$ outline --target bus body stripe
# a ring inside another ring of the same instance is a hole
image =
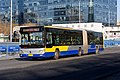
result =
[[[80,45],[74,45],[72,46],[54,46],[51,48],[45,48],[45,52],[55,52],[56,47],[57,48],[61,51],[59,52],[63,51],[76,50],[78,50],[80,46],[82,48],[84,46]]]
[[[55,52],[56,48],[57,48],[61,51],[68,51],[68,47],[70,46],[54,46],[51,48],[45,48],[45,52]]]
[[[33,56],[28,56],[28,54],[21,54],[21,58],[22,57],[35,58],[35,57],[38,58],[46,58],[53,57],[55,53],[56,52],[46,52],[43,54],[33,54]],[[70,50],[66,51],[62,51],[60,52],[60,56],[72,55],[77,54],[78,54],[78,50]],[[94,52],[96,52],[96,49],[90,49],[89,47],[88,51],[89,53]],[[103,49],[104,48],[100,48],[99,51],[102,51]],[[84,51],[82,49],[82,55]]]
[[[53,57],[55,53],[53,52],[46,52],[43,54],[33,54],[33,56],[29,56],[29,54],[22,54],[19,56],[24,57],[30,57],[28,58],[32,57],[31,58],[37,57],[35,58],[43,58],[41,57],[46,58]],[[78,54],[78,50],[71,50],[69,51],[64,51],[60,52],[60,56],[71,55]]]

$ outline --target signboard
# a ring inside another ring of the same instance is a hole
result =
[[[42,26],[37,26],[35,27],[22,27],[20,28],[20,32],[37,32],[45,30],[44,29],[44,27]]]
[[[5,46],[0,46],[0,52],[6,52],[7,51],[7,47]]]
[[[23,32],[32,32],[39,31],[39,28],[30,28],[26,29],[23,29]]]
[[[20,47],[18,45],[14,45],[12,46],[8,46],[8,52],[19,52],[20,51]]]

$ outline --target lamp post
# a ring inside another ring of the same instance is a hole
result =
[[[11,0],[11,4],[10,13],[11,11],[10,16],[10,42],[12,42],[12,0]]]

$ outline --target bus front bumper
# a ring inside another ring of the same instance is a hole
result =
[[[55,56],[54,55],[54,53],[47,53],[43,54],[20,54],[20,57],[29,58],[47,58]]]

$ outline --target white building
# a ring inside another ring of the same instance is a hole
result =
[[[62,27],[60,26],[64,27],[68,27],[77,29],[81,29],[90,30],[98,32],[103,32],[103,27],[102,23],[72,23],[70,24],[52,24],[52,26],[58,26]]]
[[[105,39],[106,40],[120,40],[120,27],[118,26],[114,27],[105,27],[103,28]]]
[[[72,24],[53,24],[53,26],[57,26],[68,27],[72,28],[81,29],[90,30],[98,32],[103,32],[104,36],[104,40],[120,40],[120,27],[119,26],[113,27],[106,27],[101,24],[103,23],[74,23]]]
[[[6,36],[2,33],[0,33],[0,42],[8,42],[9,40],[9,36]]]

